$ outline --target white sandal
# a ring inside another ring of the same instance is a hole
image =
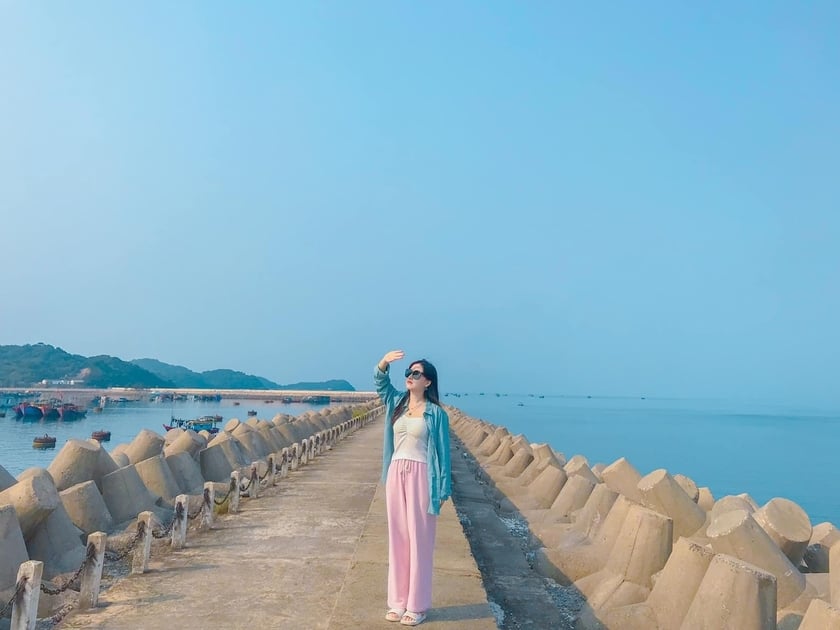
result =
[[[404,616],[406,611],[403,609],[399,609],[393,608],[388,610],[385,616],[386,621],[395,622],[401,621],[402,617]]]
[[[410,626],[416,626],[422,623],[426,618],[426,613],[422,612],[414,612],[406,611],[401,620],[400,621],[401,625]]]

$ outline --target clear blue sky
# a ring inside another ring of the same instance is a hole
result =
[[[229,2],[6,2],[0,3],[0,229],[2,233],[0,344],[46,342],[76,353],[155,358],[200,370],[229,367],[284,382],[341,377],[368,389],[373,364],[391,347],[437,363],[444,390],[750,398],[840,404],[840,245],[840,2],[581,3]]]

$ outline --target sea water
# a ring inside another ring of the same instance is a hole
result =
[[[660,468],[690,477],[699,486],[708,486],[716,499],[731,494],[747,493],[760,505],[775,497],[787,498],[799,504],[808,514],[813,525],[826,520],[840,525],[840,479],[833,473],[840,450],[840,410],[713,400],[584,397],[520,396],[486,393],[444,397],[443,402],[457,407],[470,416],[504,426],[514,434],[523,433],[530,442],[547,443],[568,457],[578,454],[585,456],[591,465],[601,462],[607,465],[624,456],[643,475]]]
[[[270,420],[277,414],[299,415],[307,411],[324,409],[327,405],[272,402],[230,398],[215,402],[183,401],[158,403],[142,400],[127,402],[109,402],[99,414],[88,408],[86,417],[71,421],[47,420],[16,420],[13,409],[6,408],[6,418],[0,418],[2,434],[0,441],[0,463],[13,477],[29,467],[48,467],[64,443],[71,438],[88,440],[93,432],[101,429],[111,431],[111,440],[101,444],[109,451],[118,444],[131,442],[141,430],[147,429],[162,435],[166,432],[163,425],[170,423],[172,418],[192,419],[207,415],[221,415],[223,419],[217,426],[221,430],[230,419],[249,420],[248,410],[256,411],[258,418]],[[42,436],[46,433],[57,438],[55,449],[35,449],[32,445],[34,437]]]

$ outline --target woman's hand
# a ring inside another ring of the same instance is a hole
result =
[[[383,371],[385,371],[390,363],[404,358],[404,352],[401,350],[394,350],[386,353],[379,363],[379,368]]]

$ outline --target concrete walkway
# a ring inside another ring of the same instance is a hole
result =
[[[220,516],[211,532],[189,532],[187,548],[176,552],[158,543],[153,552],[147,574],[125,577],[103,592],[97,610],[85,612],[72,611],[56,628],[96,628],[119,629],[201,628],[392,629],[404,626],[384,621],[387,567],[387,532],[383,489],[378,483],[381,466],[381,419],[354,433],[335,447],[270,488],[256,500],[243,499],[240,514]],[[445,503],[438,526],[433,593],[434,606],[423,629],[496,630],[497,626],[475,562],[451,502]]]

